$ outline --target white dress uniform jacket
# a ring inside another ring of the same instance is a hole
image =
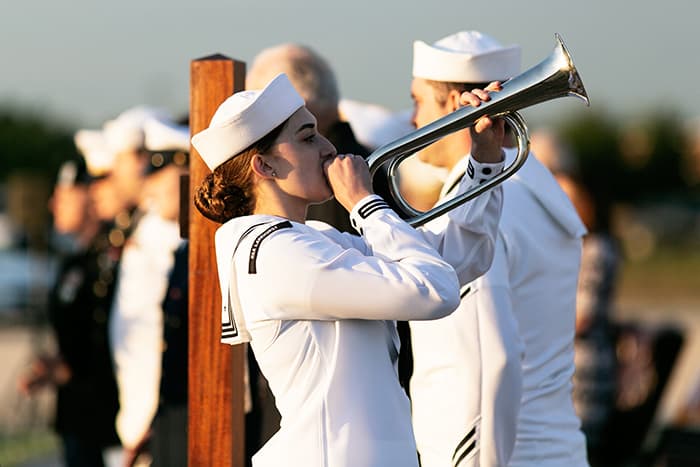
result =
[[[120,408],[117,415],[116,428],[123,445],[128,448],[133,448],[140,442],[149,429],[158,405],[163,339],[163,320],[162,303],[167,289],[168,277],[174,261],[173,253],[181,241],[177,223],[163,219],[155,213],[147,213],[141,219],[124,248],[119,268],[118,282],[109,325],[110,341],[119,393]]]
[[[436,321],[410,323],[414,358],[414,370],[411,387],[414,430],[423,467],[505,466],[576,467],[587,465],[584,439],[572,405],[573,345],[576,288],[581,252],[581,237],[586,231],[573,207],[548,170],[531,155],[524,166],[504,184],[504,201],[493,265],[485,275],[462,287],[460,308],[448,317]],[[451,179],[465,169],[463,164],[453,170]],[[507,162],[511,162],[515,152],[507,151]]]
[[[304,225],[273,216],[255,215],[232,219],[217,230],[216,239],[218,269],[224,304],[232,290],[233,312],[229,323],[224,322],[223,341],[246,327],[251,338],[250,344],[274,395],[282,417],[280,429],[253,458],[253,466],[356,467],[409,467],[418,465],[408,400],[396,377],[399,342],[394,319],[436,319],[451,313],[458,304],[458,280],[453,269],[422,239],[420,234],[400,219],[380,197],[373,195],[362,200],[351,212],[351,221],[362,237],[341,233],[326,224],[312,221]],[[500,217],[500,193],[495,193],[496,203],[483,202],[480,209],[463,209],[463,225],[479,224],[482,217]],[[485,235],[495,241],[495,229]],[[490,257],[480,262],[490,265]]]

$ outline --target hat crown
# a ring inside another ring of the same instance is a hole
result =
[[[210,122],[210,126],[224,126],[239,118],[242,112],[253,104],[260,95],[262,91],[258,90],[246,90],[235,93],[224,101],[217,109]]]
[[[461,31],[438,40],[431,46],[420,40],[414,42],[413,67],[413,77],[444,82],[473,83],[480,83],[511,78],[519,73],[520,67],[520,47],[516,45],[503,46],[492,37],[477,31]]]
[[[503,48],[503,47],[497,40],[492,37],[477,31],[462,31],[445,37],[435,42],[433,46],[440,49],[450,52],[455,52],[476,55],[491,52]]]

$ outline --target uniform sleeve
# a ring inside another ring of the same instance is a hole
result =
[[[517,322],[513,313],[510,289],[508,285],[507,260],[503,242],[498,240],[493,265],[485,276],[476,281],[476,291],[469,299],[475,301],[474,308],[478,314],[478,325],[481,359],[481,404],[480,465],[507,465],[514,449],[517,424],[522,392],[522,371],[521,362],[524,348],[520,338]]]
[[[428,223],[419,229],[425,238],[455,270],[461,284],[469,283],[488,270],[493,258],[496,235],[501,214],[503,194],[501,185],[499,185],[454,209],[447,214]],[[482,164],[470,158],[467,171],[456,191],[461,194],[485,180],[492,178],[502,171],[504,163],[490,164]]]
[[[344,248],[354,248],[364,254],[371,254],[371,249],[364,237],[346,232],[341,232],[327,223],[313,220],[307,220],[306,224],[330,238],[330,239]]]
[[[364,238],[364,251],[354,248],[346,248],[322,234],[310,229],[301,230],[297,228],[279,231],[259,247],[260,263],[257,268],[255,283],[265,287],[263,302],[269,319],[311,319],[332,320],[336,319],[417,320],[440,318],[452,312],[459,303],[458,282],[454,271],[433,248],[426,244],[415,230],[399,218],[379,196],[371,195],[359,203],[351,213],[351,221]]]

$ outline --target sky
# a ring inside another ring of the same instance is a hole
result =
[[[590,109],[573,97],[540,104],[524,112],[526,119],[545,123],[582,112],[601,111],[617,118],[632,119],[664,109],[691,119],[700,115],[700,91],[692,84],[700,69],[696,23],[700,13],[700,3],[689,0],[650,1],[590,0],[576,2],[565,0],[501,0],[493,3],[462,0],[353,0],[342,2],[331,0],[122,0],[116,3],[99,0],[2,0],[0,19],[0,107],[17,109],[43,116],[69,128],[95,128],[126,109],[141,104],[162,107],[177,115],[186,114],[189,96],[189,68],[191,60],[216,53],[249,63],[260,49],[285,42],[303,43],[317,50],[335,69],[343,97],[380,104],[395,111],[411,107],[409,91],[413,41],[417,39],[430,43],[459,30],[476,29],[491,35],[505,44],[521,44],[523,70],[543,60],[554,48],[554,34],[559,32],[570,51],[591,99]]]

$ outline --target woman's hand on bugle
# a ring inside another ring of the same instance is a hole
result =
[[[329,183],[336,199],[349,213],[358,201],[373,193],[371,180],[368,167],[366,161],[360,156],[349,154],[339,154],[338,156],[324,163],[324,170]]]

